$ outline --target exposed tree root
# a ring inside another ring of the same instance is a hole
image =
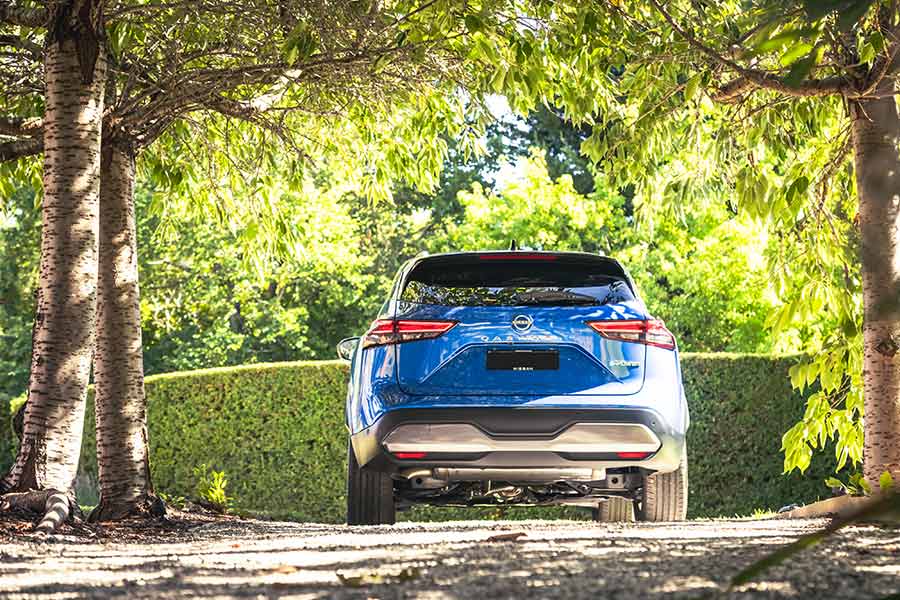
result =
[[[0,510],[7,511],[19,510],[34,513],[38,513],[45,510],[46,504],[50,491],[30,491],[26,492],[16,492],[4,494],[0,499]]]
[[[61,524],[69,519],[70,515],[70,502],[67,495],[59,492],[53,492],[47,497],[45,514],[41,521],[35,529],[37,533],[48,535],[56,531]]]
[[[7,493],[0,497],[0,511],[22,511],[43,515],[40,521],[35,527],[34,532],[40,535],[49,535],[55,532],[61,524],[68,521],[75,515],[80,514],[77,508],[73,515],[72,502],[68,494],[55,490],[34,491]]]
[[[88,521],[92,523],[115,521],[134,518],[143,519],[159,519],[166,516],[166,506],[162,499],[154,494],[147,494],[141,498],[128,502],[106,502],[102,497],[98,506],[93,509],[88,517]]]

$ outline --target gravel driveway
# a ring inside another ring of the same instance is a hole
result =
[[[370,528],[238,520],[213,521],[152,541],[92,541],[62,537],[49,544],[0,538],[0,596],[7,598],[169,598],[193,596],[207,598],[417,598],[424,599],[515,598],[698,598],[723,589],[732,574],[769,551],[825,524],[814,520],[710,520],[671,524],[600,524],[570,521],[532,521],[412,523]],[[900,529],[862,526],[846,529],[819,546],[802,553],[789,567],[776,567],[733,595],[738,597],[783,598],[878,598],[900,592]]]

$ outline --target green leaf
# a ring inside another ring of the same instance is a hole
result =
[[[465,25],[468,31],[473,32],[481,31],[484,26],[482,19],[478,15],[474,14],[467,14],[464,18]]]
[[[803,27],[799,28],[794,28],[783,30],[777,34],[757,44],[754,48],[757,52],[762,53],[780,49],[786,46],[796,44],[807,38],[811,38],[818,33],[817,29],[809,27]]]
[[[805,364],[799,364],[797,365],[793,365],[789,370],[789,375],[791,382],[793,388],[802,390],[805,383]]]
[[[788,75],[784,78],[784,82],[789,86],[794,87],[798,86],[807,78],[818,61],[822,53],[822,48],[817,48],[809,53],[803,58],[793,63]]]
[[[860,62],[865,63],[870,63],[874,59],[875,55],[875,51],[873,47],[866,41],[860,45],[859,52]]]
[[[282,45],[282,52],[287,63],[292,66],[299,60],[303,59],[307,59],[314,55],[318,48],[318,39],[316,33],[311,29],[307,23],[300,21],[291,31],[285,39]]]
[[[491,88],[494,92],[501,93],[504,89],[504,84],[506,80],[507,73],[506,69],[500,68],[495,70],[490,82]]]
[[[746,46],[750,48],[756,48],[761,43],[769,39],[773,31],[775,31],[782,23],[781,19],[776,18],[762,26],[746,40]]]
[[[373,72],[377,73],[383,70],[390,62],[390,55],[386,53],[379,55],[373,64]]]
[[[689,102],[696,94],[699,88],[701,81],[701,75],[697,74],[692,77],[686,82],[684,90],[684,96],[685,102]]]
[[[802,56],[806,55],[814,48],[813,44],[805,41],[802,41],[795,44],[782,54],[780,61],[782,65],[787,66],[791,65]]]
[[[878,31],[873,31],[869,36],[867,40],[868,42],[877,53],[884,51],[885,45],[885,41],[883,35]]]
[[[817,21],[846,3],[846,0],[803,0],[805,10],[810,21]]]
[[[879,479],[879,486],[881,491],[885,492],[890,490],[894,487],[894,482],[891,473],[888,471],[884,471],[881,475]]]
[[[868,63],[872,62],[876,55],[884,51],[884,39],[880,32],[874,32],[869,36],[860,44],[859,53],[860,61],[864,63]]]
[[[838,14],[837,24],[840,30],[845,31],[849,30],[859,21],[864,17],[874,0],[856,0],[848,3],[846,7],[842,7]]]
[[[860,477],[859,481],[859,485],[865,495],[870,495],[872,492],[871,486],[869,484],[864,478]]]
[[[844,484],[838,479],[834,477],[829,477],[824,480],[825,485],[831,488],[844,488]]]
[[[107,37],[111,53],[115,56],[119,56],[123,47],[124,35],[124,26],[118,23],[115,23],[107,28]]]

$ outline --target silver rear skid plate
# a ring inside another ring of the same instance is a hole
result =
[[[383,446],[389,452],[464,453],[511,452],[601,453],[627,452],[656,452],[662,444],[656,434],[643,424],[627,423],[575,423],[551,439],[538,439],[522,437],[492,437],[473,425],[460,423],[456,424],[401,424],[383,439]]]

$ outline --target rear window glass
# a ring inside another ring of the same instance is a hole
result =
[[[633,300],[634,296],[628,285],[620,268],[614,263],[589,259],[519,260],[480,260],[476,258],[443,257],[420,262],[410,273],[399,299],[414,303],[455,306],[592,305],[618,303]]]

